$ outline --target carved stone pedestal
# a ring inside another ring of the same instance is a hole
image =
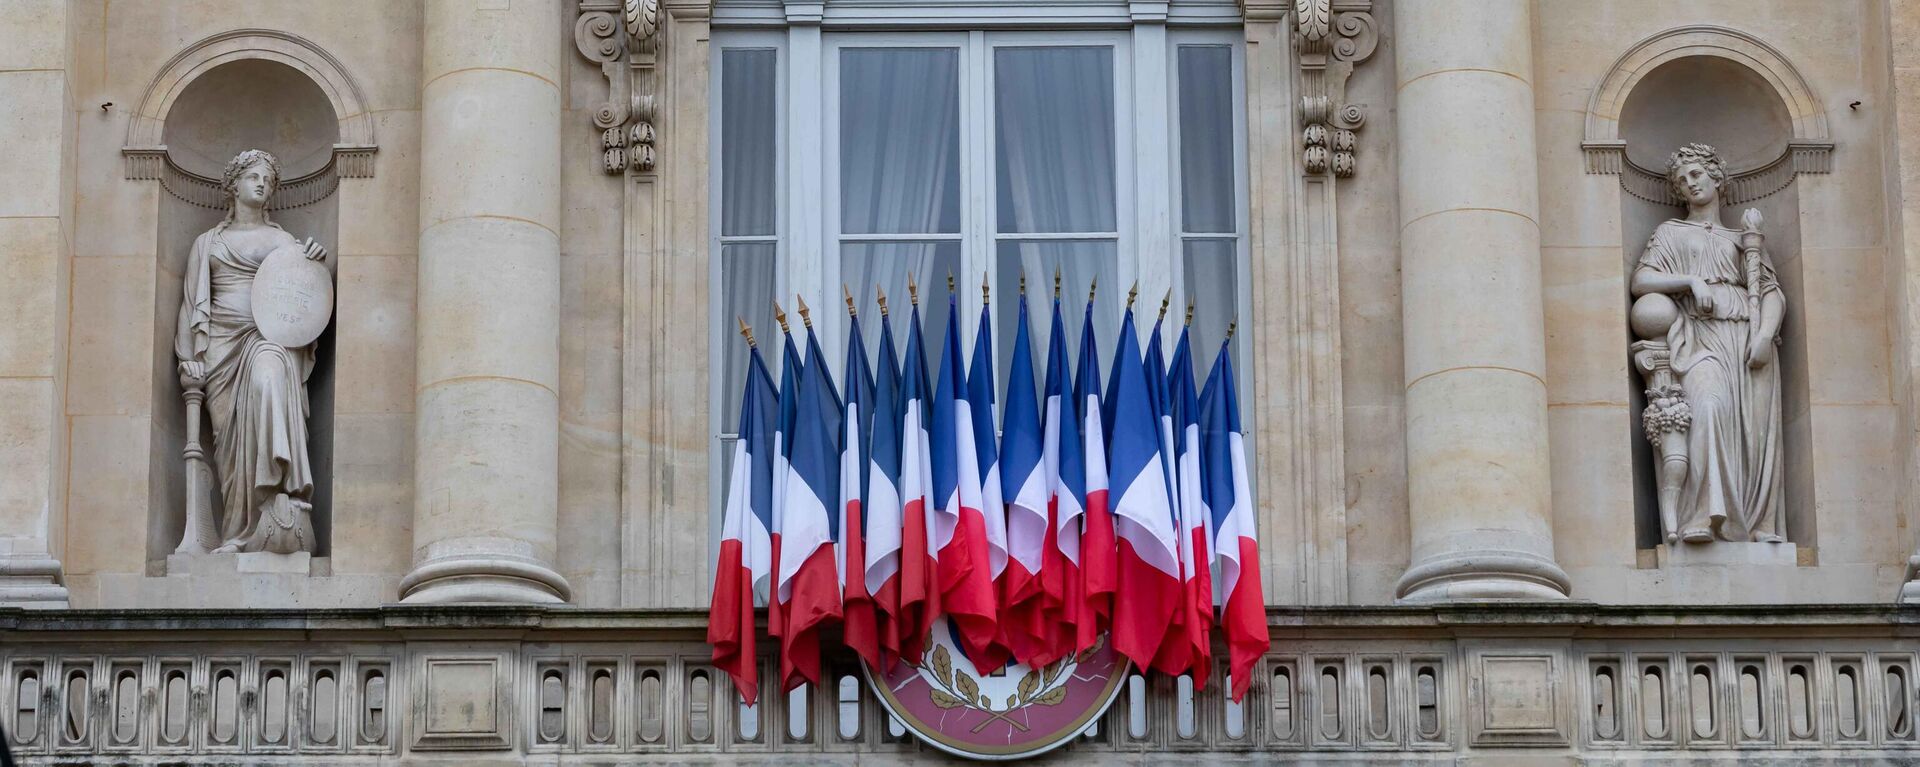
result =
[[[287,574],[303,576],[330,574],[330,560],[324,557],[316,558],[307,552],[284,554],[265,552],[171,555],[167,559],[167,571],[170,575],[217,576],[231,576],[243,574]]]
[[[1798,548],[1792,543],[1770,543],[1717,541],[1710,544],[1680,544],[1662,545],[1656,548],[1658,567],[1665,568],[1762,566],[1795,567],[1798,563]]]

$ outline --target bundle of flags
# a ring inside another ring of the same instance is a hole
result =
[[[1269,639],[1259,575],[1258,544],[1228,333],[1201,388],[1194,385],[1189,309],[1168,365],[1161,343],[1166,301],[1150,333],[1137,331],[1131,293],[1104,391],[1093,323],[1095,291],[1089,290],[1076,364],[1071,370],[1057,274],[1043,372],[1037,371],[1023,279],[1012,356],[996,427],[994,345],[985,300],[969,362],[962,358],[958,302],[949,279],[946,331],[936,347],[926,345],[916,285],[900,360],[884,293],[880,295],[878,359],[870,366],[854,298],[845,296],[851,327],[837,383],[803,301],[804,358],[776,304],[784,344],[777,386],[744,322],[749,360],[731,466],[708,632],[716,666],[730,674],[743,701],[752,706],[759,692],[755,618],[765,608],[768,636],[778,643],[780,690],[820,681],[820,633],[838,623],[845,644],[876,670],[922,662],[935,621],[946,618],[961,651],[980,669],[998,669],[1010,660],[1039,668],[1111,636],[1113,649],[1141,668],[1193,676],[1197,689],[1208,682],[1216,630],[1225,640],[1232,698],[1240,701]]]

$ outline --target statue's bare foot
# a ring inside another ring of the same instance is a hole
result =
[[[1680,535],[1681,539],[1690,543],[1705,543],[1713,541],[1713,536],[1711,530],[1700,528],[1694,528],[1683,530]]]
[[[213,554],[236,553],[239,551],[238,545],[233,543],[228,543],[211,550]]]
[[[1754,542],[1771,543],[1782,543],[1786,541],[1782,536],[1770,533],[1754,533],[1752,538]]]

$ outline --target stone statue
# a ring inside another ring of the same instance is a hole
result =
[[[331,314],[331,258],[326,248],[309,238],[301,242],[267,218],[266,206],[281,177],[277,159],[263,150],[247,150],[234,157],[225,168],[222,185],[232,205],[224,220],[195,239],[188,257],[175,343],[178,369],[189,407],[187,530],[178,553],[213,552],[312,552],[316,542],[310,515],[314,481],[308,450],[306,381],[315,364],[313,342]],[[203,395],[213,428],[213,463],[225,509],[216,538],[212,533],[210,502],[198,440],[198,404]],[[287,286],[285,262],[303,276]],[[285,328],[289,321],[309,328],[289,335]],[[315,327],[313,304],[323,302]]]
[[[1634,361],[1647,385],[1646,432],[1660,456],[1658,502],[1666,540],[1699,543],[1715,540],[1783,542],[1780,522],[1783,488],[1781,377],[1776,349],[1786,303],[1760,229],[1759,211],[1747,209],[1740,231],[1721,224],[1721,191],[1727,176],[1712,147],[1691,143],[1670,155],[1667,178],[1687,206],[1686,218],[1663,221],[1652,235],[1631,278]]]

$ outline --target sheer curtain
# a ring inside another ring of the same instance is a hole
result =
[[[768,365],[777,371],[781,352],[771,307],[777,280],[777,83],[777,52],[770,49],[724,49],[721,58],[720,256],[725,328],[737,328],[736,316],[744,318],[751,326]],[[713,352],[721,358],[720,431],[729,434],[737,432],[738,411],[748,363],[748,352],[743,342],[731,333],[723,333],[723,342]],[[730,450],[722,450],[723,461],[731,458]]]
[[[896,354],[905,354],[909,274],[920,283],[927,343],[937,344],[946,326],[945,278],[950,272],[965,285],[961,249],[959,50],[945,47],[912,48],[841,48],[839,97],[841,276],[863,310],[863,330],[869,353],[877,356],[879,324],[873,308],[876,287],[884,289],[896,319]]]
[[[1114,49],[1103,46],[1070,47],[998,47],[993,52],[994,145],[996,176],[997,341],[998,371],[1010,370],[1017,310],[1015,298],[1022,274],[1027,281],[1036,364],[1042,364],[1050,333],[1049,314],[1056,268],[1063,274],[1063,306],[1069,358],[1076,356],[1089,283],[1097,276],[1101,293],[1094,317],[1098,338],[1110,345],[1118,332],[1120,311],[1127,286],[1119,285],[1117,217]],[[1044,368],[1036,368],[1036,379],[1043,377]]]
[[[1238,318],[1238,214],[1235,161],[1232,49],[1218,45],[1182,45],[1177,49],[1181,212],[1183,261],[1181,271],[1185,295],[1196,307],[1191,331],[1196,379],[1203,378],[1211,367],[1229,323]],[[1251,365],[1236,359],[1237,370],[1251,370]],[[1242,345],[1236,340],[1236,358]]]

